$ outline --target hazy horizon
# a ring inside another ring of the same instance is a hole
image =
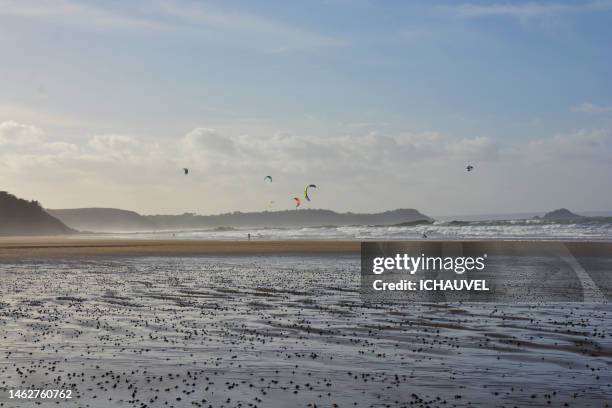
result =
[[[3,189],[22,198],[40,201],[45,208],[107,207],[131,210],[143,214],[219,213],[291,209],[307,183],[318,185],[306,207],[368,213],[413,207],[426,214],[462,215],[545,212],[564,207],[576,212],[612,210],[612,95],[612,53],[612,0],[571,3],[534,1],[500,2],[417,2],[316,1],[300,7],[284,2],[180,2],[22,1],[0,0],[0,43],[4,57],[0,69],[0,180]]]
[[[362,212],[361,213],[366,214],[389,212],[400,210],[416,210],[422,214],[430,217],[434,219],[450,219],[454,217],[463,217],[485,219],[489,219],[485,217],[494,217],[492,219],[507,216],[523,216],[530,217],[536,215],[542,215],[555,210],[565,208],[578,215],[591,216],[610,216],[607,214],[612,214],[612,210],[576,210],[561,206],[559,207],[538,211],[506,212],[483,213],[477,214],[472,213],[458,214],[432,214],[423,209],[402,207],[385,209],[378,211]],[[295,211],[295,208],[289,209],[267,209],[248,211],[231,210],[215,213],[201,213],[189,211],[178,213],[144,213],[131,209],[125,208],[92,206],[90,207],[78,207],[54,208],[44,207],[44,209],[49,211],[66,210],[99,209],[121,210],[124,211],[134,212],[144,216],[169,215],[176,215],[193,214],[199,216],[214,216],[239,212],[245,213],[258,212]],[[322,210],[335,212],[341,214],[349,212],[358,213],[360,212],[346,211],[341,211],[331,208],[323,208],[313,207],[311,208],[304,208],[298,209],[299,211],[310,210]]]

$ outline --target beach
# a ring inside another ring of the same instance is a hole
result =
[[[41,238],[0,240],[1,301],[0,306],[0,400],[4,407],[22,407],[32,402],[9,398],[10,389],[49,389],[72,390],[72,399],[35,399],[41,406],[133,407],[236,407],[337,406],[341,407],[474,406],[605,406],[612,394],[612,310],[609,304],[556,303],[552,304],[476,304],[415,302],[407,304],[371,304],[361,299],[359,242],[166,242]],[[472,243],[476,249],[528,245],[524,243]]]
[[[0,238],[0,259],[63,257],[67,257],[115,255],[136,256],[169,256],[211,254],[278,254],[299,253],[303,254],[314,253],[349,253],[358,254],[361,244],[357,241],[304,241],[300,240],[288,241],[218,241],[159,239],[130,239],[70,238],[55,236],[45,236],[43,237],[20,237]]]
[[[87,0],[0,1],[0,90],[0,408],[488,408],[547,407],[612,408],[612,97],[612,0],[410,1],[219,2],[186,0],[134,2]]]
[[[85,236],[68,237],[56,236],[24,237],[0,237],[0,259],[95,256],[115,255],[132,256],[163,256],[231,254],[235,255],[244,254],[359,254],[362,242],[355,240],[249,240],[139,239],[130,239],[89,237]],[[553,251],[561,244],[577,256],[604,256],[612,253],[612,242],[606,241],[530,240],[465,240],[457,243],[462,245],[464,251],[470,252],[509,253],[514,255],[533,254],[543,251]],[[446,242],[434,239],[403,241],[397,242],[408,242],[424,246]]]

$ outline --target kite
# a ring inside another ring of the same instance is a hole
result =
[[[313,184],[311,184],[307,186],[304,191],[304,197],[307,201],[311,201],[309,196],[308,193],[308,189],[311,188],[317,188],[317,186]]]
[[[189,169],[187,168],[183,168],[184,174],[187,175],[188,175],[189,171]]]
[[[472,171],[474,167],[472,165],[468,165],[466,168],[467,171],[470,172]]]
[[[272,177],[268,175],[269,176],[264,177],[264,181],[269,180],[271,183],[272,181]]]
[[[294,197],[293,200],[295,200],[296,204],[296,208],[297,208],[301,205],[301,201],[299,197]]]

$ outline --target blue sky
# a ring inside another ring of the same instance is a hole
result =
[[[193,211],[202,213],[264,209],[270,198],[282,209],[291,207],[290,198],[311,181],[321,185],[320,197],[311,206],[356,211],[375,211],[399,207],[416,207],[429,214],[484,213],[546,210],[563,205],[578,210],[612,209],[610,182],[612,144],[612,1],[558,2],[428,2],[330,0],[305,2],[268,1],[182,2],[144,2],[0,1],[0,140],[4,170],[0,180],[13,193],[42,201],[48,208],[106,205],[149,213]],[[270,172],[280,180],[271,191],[262,191],[257,182]],[[186,165],[194,170],[190,180],[177,179],[175,169]],[[468,161],[477,167],[468,179],[462,170]]]

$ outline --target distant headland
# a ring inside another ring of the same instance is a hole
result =
[[[61,235],[75,233],[76,231],[68,227],[61,221],[47,213],[37,201],[30,201],[19,198],[5,191],[0,191],[0,235],[5,236],[28,235]]]
[[[52,215],[58,218],[71,227],[83,231],[101,232],[203,229],[236,228],[277,228],[354,225],[403,225],[425,223],[429,223],[434,220],[415,209],[400,209],[377,213],[339,213],[334,211],[321,209],[311,209],[255,212],[234,212],[215,215],[199,215],[192,213],[186,213],[179,215],[141,215],[135,212],[108,208],[81,208],[77,209],[47,210]]]

